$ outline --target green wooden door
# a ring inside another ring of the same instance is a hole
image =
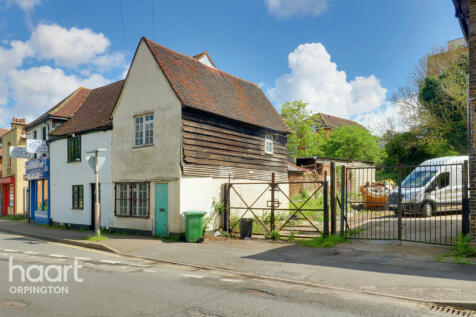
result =
[[[168,184],[155,184],[155,216],[156,236],[168,238]]]

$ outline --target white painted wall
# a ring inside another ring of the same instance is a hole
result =
[[[154,229],[155,209],[155,182],[170,182],[169,191],[169,228],[175,228],[177,208],[171,206],[179,206],[178,197],[181,155],[181,104],[145,43],[142,41],[132,64],[121,95],[113,113],[112,151],[112,178],[114,183],[121,182],[150,182],[150,218],[114,217],[113,223],[114,227],[149,231]],[[134,142],[135,132],[134,117],[138,115],[154,113],[154,142],[153,146],[135,147]]]
[[[194,177],[182,176],[180,180],[180,213],[182,221],[181,230],[184,231],[184,212],[193,210],[206,211],[208,217],[212,217],[213,221],[210,223],[209,230],[217,229],[220,223],[218,219],[220,216],[214,212],[213,203],[214,198],[221,202],[223,198],[223,184],[228,183],[228,179],[207,177]],[[258,184],[247,184],[245,185],[233,185],[244,200],[250,206],[266,188],[268,185]],[[268,208],[267,201],[271,199],[269,188],[266,193],[257,201],[254,207]],[[233,190],[231,194],[231,206],[238,207],[245,207],[245,205]],[[288,208],[288,201],[282,192],[274,197],[281,202],[280,208]],[[233,179],[231,183],[262,183],[263,181],[250,180],[244,179]],[[289,196],[289,184],[281,184],[280,188]],[[239,216],[245,212],[245,210],[232,210],[232,215]],[[244,218],[251,218],[254,216],[248,211]],[[262,211],[254,211],[257,216],[262,216]]]
[[[59,223],[67,223],[87,225],[91,225],[91,216],[93,212],[91,209],[91,184],[95,182],[94,172],[88,164],[86,157],[92,155],[85,152],[99,148],[105,148],[106,152],[101,152],[100,156],[104,156],[106,160],[99,172],[99,178],[101,189],[101,226],[107,227],[111,227],[113,223],[114,204],[112,178],[111,174],[112,134],[111,130],[88,133],[81,135],[81,162],[67,162],[67,138],[55,140],[50,143],[51,210],[52,220]],[[72,185],[84,185],[84,207],[82,210],[72,209]]]

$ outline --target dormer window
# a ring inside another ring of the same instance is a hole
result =
[[[273,135],[269,134],[265,134],[265,153],[268,154],[273,154]]]

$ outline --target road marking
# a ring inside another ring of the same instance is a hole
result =
[[[110,264],[122,264],[122,262],[109,260],[100,260],[101,263]]]
[[[52,257],[61,258],[67,258],[67,256],[58,254],[51,254],[48,256]]]
[[[224,282],[237,283],[241,283],[242,281],[243,280],[229,279],[220,279],[220,281]]]
[[[186,274],[182,274],[183,277],[192,278],[200,279],[204,277],[200,275]]]
[[[29,251],[24,251],[21,253],[32,255],[38,255],[38,253],[37,252]]]
[[[9,249],[3,249],[3,252],[16,253],[21,252],[19,250]]]
[[[156,271],[155,270],[145,269],[142,271],[150,273],[155,273]]]
[[[86,257],[75,257],[76,260],[83,261],[90,261],[93,259]]]

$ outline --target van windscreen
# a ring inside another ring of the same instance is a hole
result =
[[[432,168],[430,167],[426,168],[422,167],[424,168],[418,168],[413,171],[410,175],[408,175],[402,183],[402,188],[417,188],[425,186],[433,177],[436,173],[437,171],[434,167]]]

